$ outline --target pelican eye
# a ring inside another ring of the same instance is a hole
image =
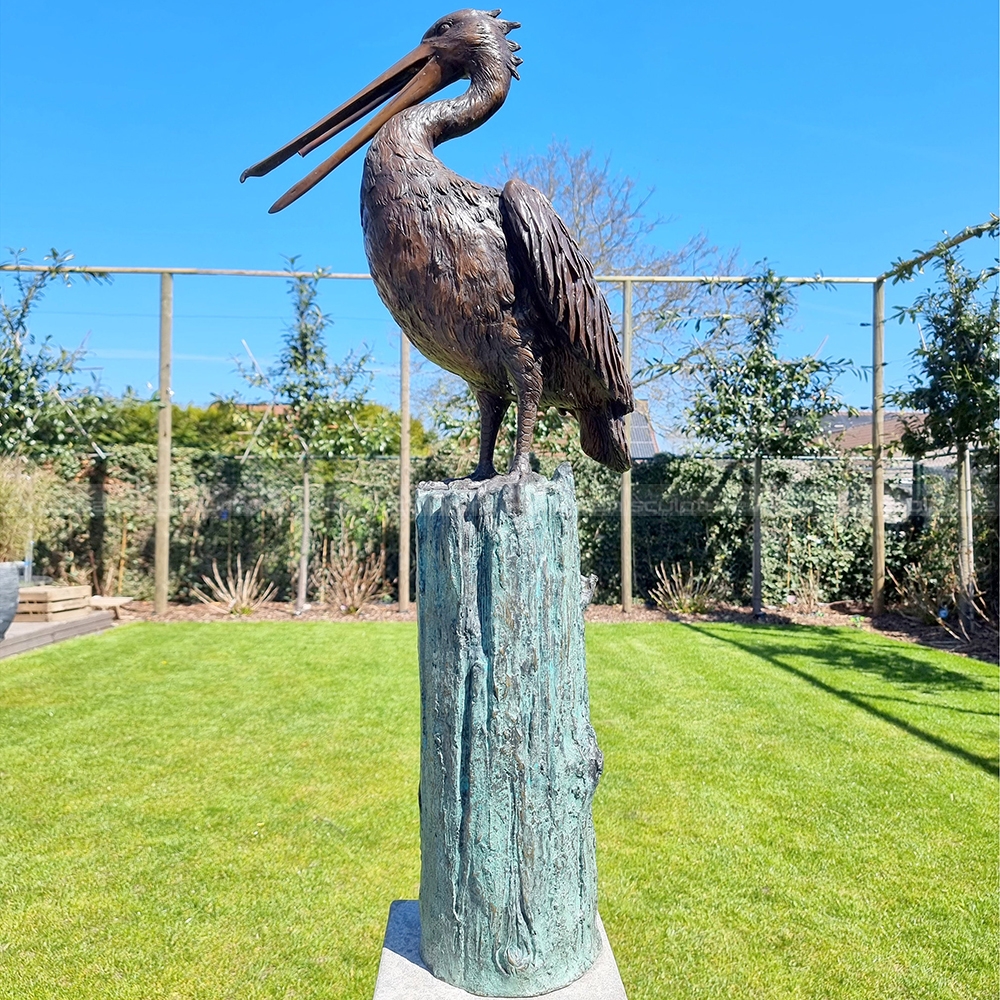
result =
[[[439,25],[436,31],[436,35],[440,36],[446,33],[450,30],[452,26],[452,22],[445,21]]]

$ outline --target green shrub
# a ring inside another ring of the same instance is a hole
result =
[[[187,601],[215,560],[224,574],[235,568],[237,556],[249,567],[263,554],[262,579],[276,585],[278,599],[291,597],[298,560],[302,466],[297,460],[252,456],[243,464],[238,456],[177,448],[172,462],[171,597]],[[830,460],[773,460],[764,463],[763,542],[764,601],[780,605],[792,594],[800,606],[816,600],[868,600],[871,584],[869,471],[865,461],[838,458]],[[99,591],[151,598],[155,496],[155,448],[149,444],[110,448],[104,461],[91,456],[63,456],[51,468],[49,516],[37,534],[37,570],[68,581],[89,582]],[[716,577],[726,600],[745,601],[750,596],[751,472],[749,465],[721,459],[660,455],[633,467],[634,572],[636,594],[649,595],[657,585],[656,568],[680,563]],[[385,588],[393,591],[398,561],[398,457],[315,462],[311,471],[312,566],[319,569],[323,553],[338,549],[344,533],[360,552],[385,552]],[[598,575],[598,601],[620,600],[620,476],[584,458],[570,438],[561,454],[541,455],[535,463],[546,476],[565,458],[573,464],[578,501],[582,570]],[[942,475],[925,476],[924,505],[909,520],[887,526],[887,565],[899,580],[911,564],[940,577],[951,564],[955,526],[953,484]],[[977,481],[978,558],[984,592],[995,570],[996,490],[984,465]],[[412,459],[411,482],[440,479],[471,470],[475,456],[453,443],[441,442],[431,455]]]

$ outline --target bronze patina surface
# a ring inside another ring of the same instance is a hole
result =
[[[632,386],[621,357],[609,309],[593,277],[593,269],[542,192],[514,178],[500,190],[470,181],[447,168],[434,154],[436,145],[474,130],[502,107],[521,60],[515,53],[521,47],[506,36],[520,24],[499,18],[499,11],[461,10],[437,20],[415,49],[347,102],[241,176],[262,176],[297,153],[305,154],[386,103],[348,142],[271,206],[271,213],[286,208],[371,139],[362,174],[361,213],[367,256],[378,293],[408,339],[429,359],[466,380],[478,400],[481,424],[479,462],[471,478],[482,480],[496,476],[493,459],[498,430],[511,402],[517,405],[517,433],[511,472],[521,477],[526,471],[539,407],[555,406],[576,416],[585,453],[618,472],[631,464],[624,419],[634,406]],[[470,87],[459,96],[424,104],[420,102],[463,77]]]

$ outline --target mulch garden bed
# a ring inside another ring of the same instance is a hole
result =
[[[987,626],[980,627],[969,642],[960,642],[939,626],[915,622],[897,613],[888,613],[874,620],[863,606],[844,602],[820,605],[813,612],[803,612],[788,608],[767,607],[762,618],[757,620],[748,607],[724,606],[704,614],[681,614],[665,613],[653,607],[637,604],[628,616],[623,614],[620,605],[591,605],[586,609],[585,621],[608,623],[648,623],[668,621],[695,622],[732,622],[747,625],[777,625],[848,626],[902,640],[994,663],[998,662],[998,633]],[[416,621],[415,609],[400,614],[397,603],[369,603],[353,615],[327,605],[313,605],[297,617],[293,604],[269,601],[248,617],[231,615],[216,607],[203,604],[172,603],[163,617],[154,616],[152,602],[134,601],[121,609],[121,620],[206,622],[275,621],[342,621],[395,622]]]

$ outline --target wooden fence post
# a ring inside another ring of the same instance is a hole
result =
[[[883,449],[884,435],[884,278],[878,278],[873,287],[873,392],[872,415],[872,472],[871,491],[872,513],[872,618],[882,615],[885,609],[885,553]]]
[[[621,474],[621,515],[620,564],[622,613],[631,614],[633,597],[632,534],[632,492],[631,469]],[[631,379],[633,290],[631,278],[622,281],[623,295],[622,352],[626,372]],[[626,440],[631,448],[631,427],[632,415],[628,413],[625,417]]]
[[[172,400],[171,379],[173,296],[173,274],[162,272],[160,285],[159,372],[159,392],[157,470],[154,557],[154,613],[161,616],[167,612],[169,578],[171,454],[172,434]]]
[[[398,608],[400,613],[408,611],[410,603],[411,499],[410,466],[411,443],[410,438],[410,397],[409,342],[405,334],[400,330],[401,345],[400,400],[400,472],[399,517]]]

